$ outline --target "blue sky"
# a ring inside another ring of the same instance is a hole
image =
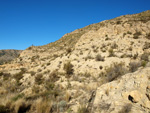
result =
[[[53,42],[61,38],[65,34],[75,30],[76,29],[81,28],[93,23],[97,23],[101,21],[111,19],[122,15],[139,13],[143,11],[150,10],[150,0],[0,0],[0,49],[18,49],[22,50],[27,48],[32,45],[32,44],[36,46],[43,45]]]

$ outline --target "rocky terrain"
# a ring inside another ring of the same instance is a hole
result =
[[[5,63],[7,63],[13,60],[19,56],[19,54],[23,51],[21,50],[0,50],[0,65],[1,65]]]
[[[57,41],[43,46],[32,46],[23,51],[18,58],[9,64],[0,65],[0,113],[24,113],[22,112],[31,113],[149,113],[150,111],[150,11],[146,11],[138,14],[121,16],[114,19],[103,21],[99,23],[93,24],[66,34]]]

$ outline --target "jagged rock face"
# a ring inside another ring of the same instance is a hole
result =
[[[0,90],[0,94],[7,95],[10,100],[13,96],[8,95],[8,92],[13,92],[13,94],[19,94],[19,98],[24,99],[21,101],[33,101],[31,106],[30,112],[34,112],[39,111],[39,106],[35,106],[44,101],[42,105],[47,106],[45,110],[49,110],[52,112],[65,112],[69,111],[73,113],[80,112],[87,112],[94,113],[105,112],[111,113],[144,112],[150,112],[150,85],[149,81],[150,63],[150,10],[142,13],[133,15],[127,15],[115,18],[115,19],[105,21],[87,26],[81,29],[76,30],[63,36],[60,40],[43,46],[32,46],[22,52],[18,58],[10,64],[7,64],[0,66],[1,73],[0,74],[0,81],[4,84]],[[20,100],[16,100],[14,106],[19,105],[16,103]],[[12,85],[7,84],[8,80]],[[48,104],[53,103],[51,107]],[[51,102],[49,102],[49,98],[51,98]],[[45,98],[48,99],[45,103]],[[5,101],[4,105],[7,104]]]

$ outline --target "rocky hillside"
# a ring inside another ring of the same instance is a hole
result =
[[[0,50],[0,65],[4,64],[2,63],[7,63],[13,60],[19,56],[19,54],[23,51],[21,50]]]
[[[104,21],[81,28],[65,35],[57,41],[43,46],[32,46],[22,52],[19,57],[10,64],[1,65],[0,68],[0,112],[7,112],[20,113],[24,112],[31,113],[35,112],[38,113],[130,113],[150,113],[150,35],[150,11],[146,11],[138,14],[121,16],[114,19]]]

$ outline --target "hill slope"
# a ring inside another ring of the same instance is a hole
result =
[[[54,113],[58,112],[81,113],[97,113],[102,112],[115,113],[134,112],[142,113],[150,111],[150,91],[149,93],[150,85],[149,79],[150,65],[150,11],[146,11],[141,13],[133,15],[126,15],[113,19],[90,25],[67,34],[57,41],[43,46],[32,46],[22,52],[18,58],[10,64],[7,64],[0,66],[0,79],[1,83],[0,92],[1,96],[0,100],[3,110],[10,110],[16,112],[31,112],[47,113],[51,112]]]
[[[0,50],[0,64],[6,63],[11,61],[19,56],[19,54],[23,51],[19,50]]]

